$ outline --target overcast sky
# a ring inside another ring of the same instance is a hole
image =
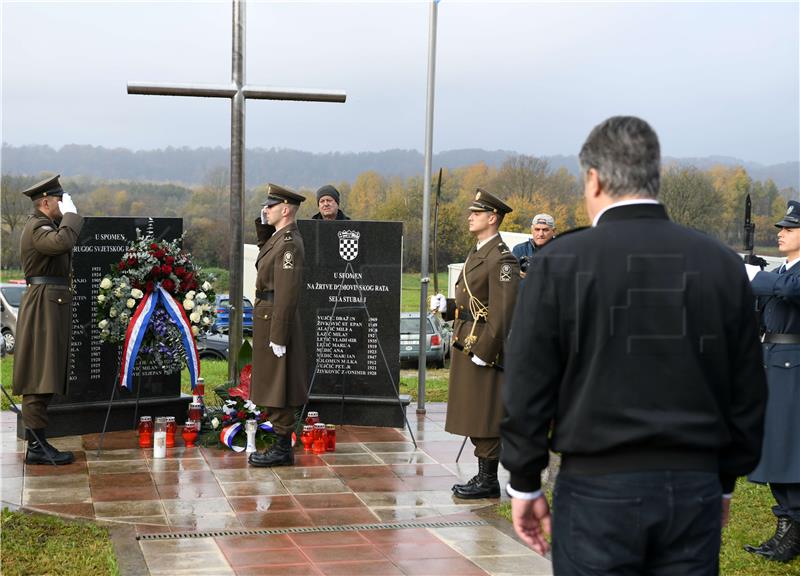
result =
[[[465,148],[503,149],[538,155],[575,154],[593,125],[613,114],[638,114],[658,130],[664,155],[683,157],[725,155],[769,164],[797,160],[800,155],[800,3],[622,3],[462,2],[442,0],[439,5],[434,150]],[[126,95],[127,81],[221,83],[230,82],[231,2],[2,2],[2,141],[11,145],[46,144],[57,147],[72,143],[147,149],[230,145],[230,103],[226,100]],[[429,4],[425,2],[247,2],[247,81],[252,85],[346,90],[346,104],[248,101],[246,145],[314,151],[374,151],[395,148],[424,149]]]

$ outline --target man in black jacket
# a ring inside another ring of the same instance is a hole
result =
[[[325,185],[317,190],[316,195],[318,203],[319,212],[312,217],[312,219],[329,220],[351,220],[339,209],[340,199],[340,193],[333,185]]]
[[[510,472],[513,523],[520,537],[540,553],[549,549],[543,534],[550,532],[550,508],[540,489],[540,472],[547,467],[549,449],[563,454],[554,492],[553,565],[555,574],[656,574],[717,575],[721,527],[727,519],[736,477],[749,473],[759,460],[767,389],[753,308],[754,299],[740,258],[728,248],[703,234],[672,223],[658,200],[660,153],[657,135],[645,121],[631,117],[613,117],[594,128],[580,152],[586,206],[593,227],[564,236],[545,247],[531,263],[531,274],[520,292],[506,349],[506,383],[503,393],[507,416],[502,425],[502,463]]]

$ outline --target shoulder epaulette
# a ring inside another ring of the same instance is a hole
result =
[[[497,247],[500,253],[504,255],[505,254],[510,253],[510,251],[508,247],[504,242],[500,242]]]
[[[286,231],[284,232],[284,236],[283,238],[284,242],[289,242],[293,240],[292,232],[290,231]]]

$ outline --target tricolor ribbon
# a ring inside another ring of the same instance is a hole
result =
[[[220,433],[220,441],[226,446],[236,452],[241,452],[245,450],[246,446],[236,446],[233,442],[236,435],[243,430],[243,426],[241,422],[237,422],[223,428]],[[258,429],[268,432],[272,432],[273,428],[270,422],[266,421],[258,425]],[[293,433],[292,438],[292,446],[295,442],[295,436]]]
[[[148,291],[139,304],[129,324],[123,346],[123,354],[120,372],[120,386],[129,389],[133,374],[136,359],[140,350],[141,344],[153,313],[160,300],[164,305],[165,309],[178,328],[186,355],[192,390],[194,389],[200,370],[199,356],[194,338],[191,331],[191,325],[182,306],[165,290],[159,285],[155,291]]]

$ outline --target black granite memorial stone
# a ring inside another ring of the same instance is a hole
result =
[[[308,409],[319,411],[322,420],[329,423],[399,427],[404,426],[408,396],[399,396],[399,332],[402,254],[402,222],[386,222],[302,220],[298,222],[305,246],[304,290],[301,295],[301,312],[308,362],[310,397]]]
[[[65,395],[55,395],[49,409],[50,423],[47,434],[51,437],[101,432],[113,387],[116,388],[107,430],[133,429],[138,394],[138,415],[164,416],[171,415],[180,421],[185,418],[190,396],[180,394],[180,366],[159,366],[142,358],[134,366],[133,386],[130,390],[119,387],[119,359],[122,347],[101,342],[95,308],[100,281],[122,257],[130,241],[135,240],[137,228],[144,233],[148,225],[148,218],[86,217],[73,253],[72,270],[73,291],[72,318],[72,334],[69,373]],[[179,238],[182,233],[182,220],[178,218],[154,218],[152,225],[155,238],[169,240]],[[22,421],[18,417],[17,436],[23,437]]]

